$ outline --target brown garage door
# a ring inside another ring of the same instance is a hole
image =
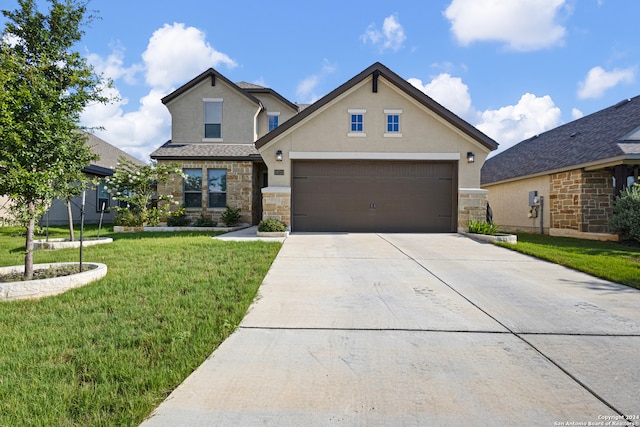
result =
[[[399,232],[454,232],[456,225],[457,164],[452,162],[392,161],[333,161],[295,160],[293,164],[292,205],[292,231]]]

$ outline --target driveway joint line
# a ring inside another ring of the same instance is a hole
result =
[[[430,274],[439,281],[469,303],[507,330],[511,334],[519,339],[531,348],[575,382],[585,390],[601,402],[619,415],[623,417],[627,418],[625,414],[616,408],[596,392],[565,369],[518,333],[514,331],[485,310],[472,301],[421,263],[416,259],[380,234],[376,235],[413,261],[420,267]]]

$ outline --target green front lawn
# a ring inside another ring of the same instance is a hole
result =
[[[572,268],[601,278],[640,289],[640,247],[634,247],[612,242],[603,242],[571,238],[557,237],[535,234],[518,234],[518,244],[498,244],[501,246]]]
[[[114,238],[114,243],[83,248],[84,261],[106,263],[109,273],[101,280],[63,294],[36,301],[0,302],[0,425],[75,426],[136,426],[235,329],[245,314],[281,245],[269,242],[224,242],[212,240],[209,232],[113,234],[103,229],[101,235]],[[23,264],[24,237],[17,235],[19,228],[0,228],[0,266]],[[36,251],[35,263],[78,260],[78,249]],[[63,229],[56,229],[50,237],[65,237]],[[86,236],[95,236],[96,228],[86,231]]]

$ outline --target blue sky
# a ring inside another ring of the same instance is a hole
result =
[[[501,144],[500,151],[522,140],[639,94],[640,32],[637,21],[640,11],[640,2],[633,0],[517,0],[341,1],[306,2],[290,0],[269,2],[243,1],[158,0],[154,1],[92,0],[88,5],[101,18],[91,24],[78,48],[101,73],[115,80],[114,93],[122,100],[107,106],[91,106],[82,117],[85,125],[106,127],[96,135],[146,161],[150,152],[170,138],[170,116],[159,99],[211,66],[234,82],[245,81],[270,87],[293,102],[306,103],[315,101],[378,60]],[[0,9],[16,9],[18,0],[1,0]],[[48,7],[48,2],[40,0],[41,11]]]

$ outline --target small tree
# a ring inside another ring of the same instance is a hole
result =
[[[616,199],[613,210],[613,214],[609,221],[609,225],[612,231],[631,237],[636,240],[640,241],[640,185],[635,184],[624,189]]]
[[[48,0],[51,5],[48,16],[37,11],[35,0],[18,0],[20,8],[13,12],[2,10],[3,14],[8,20],[0,41],[0,80],[2,87],[0,94],[0,194],[8,195],[21,211],[27,228],[25,247],[25,279],[33,278],[33,238],[36,219],[58,194],[56,184],[79,177],[82,169],[95,158],[85,143],[86,136],[77,132],[81,111],[91,102],[107,102],[100,90],[105,84],[80,55],[72,50],[83,34],[81,27],[93,18],[86,16],[86,1],[74,0]]]
[[[139,166],[121,157],[113,175],[105,179],[106,189],[114,199],[120,201],[125,206],[117,206],[116,210],[121,218],[127,218],[125,225],[136,226],[141,226],[147,223],[157,224],[159,218],[167,215],[170,205],[173,200],[172,195],[164,195],[156,197],[157,183],[167,181],[177,175],[183,176],[182,171],[178,165],[159,165],[155,162],[144,166]],[[154,199],[158,202],[154,207]],[[158,203],[163,201],[169,203]]]

